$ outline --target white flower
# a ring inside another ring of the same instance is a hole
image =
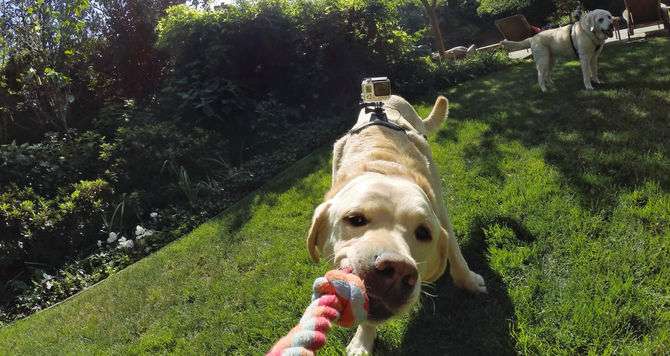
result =
[[[156,212],[152,212],[151,211],[150,216],[152,219],[156,219],[158,217],[158,213]]]
[[[52,288],[53,284],[51,281],[47,281],[46,284],[47,291],[48,290],[50,290]]]
[[[153,235],[154,231],[149,229],[145,229],[145,228],[139,225],[137,225],[135,231],[136,239],[141,239],[145,237]]]
[[[107,239],[107,243],[112,243],[117,240],[117,238],[118,234],[114,232],[110,232],[109,235],[109,237]]]
[[[97,240],[97,246],[100,247],[102,246],[102,241],[101,240]]]
[[[118,244],[117,248],[124,248],[129,249],[133,248],[134,244],[133,240],[131,239],[127,239],[125,238],[127,237],[123,236],[118,240]]]
[[[52,280],[54,278],[53,276],[46,273],[43,273],[42,277],[43,277],[42,283],[46,281]]]
[[[23,249],[24,245],[22,241],[18,241],[18,247],[21,249]]]

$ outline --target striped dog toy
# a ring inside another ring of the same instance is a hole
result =
[[[367,316],[368,306],[368,300],[363,281],[349,270],[331,270],[326,273],[324,277],[320,277],[315,280],[313,287],[312,303],[306,309],[298,325],[293,328],[289,333],[278,341],[265,356],[311,356],[326,343],[326,334],[331,327],[333,321],[343,327],[350,327],[365,320]]]

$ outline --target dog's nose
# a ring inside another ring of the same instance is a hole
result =
[[[374,273],[379,282],[387,288],[390,289],[395,287],[408,294],[413,290],[418,278],[418,272],[416,266],[408,259],[396,253],[384,253],[375,257],[374,266]]]

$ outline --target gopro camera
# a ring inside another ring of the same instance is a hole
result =
[[[371,78],[364,78],[361,84],[362,87],[361,96],[363,103],[370,103],[381,102],[385,101],[389,99],[391,94],[391,87],[390,80],[386,77],[375,77]]]

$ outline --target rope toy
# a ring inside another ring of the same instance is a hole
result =
[[[343,327],[350,327],[362,322],[367,318],[368,306],[368,299],[363,281],[357,276],[351,273],[351,269],[333,270],[327,272],[324,277],[317,278],[313,285],[312,301],[305,311],[299,323],[285,336],[278,341],[265,356],[313,356],[317,350],[324,346],[326,342],[326,334],[334,322]]]

